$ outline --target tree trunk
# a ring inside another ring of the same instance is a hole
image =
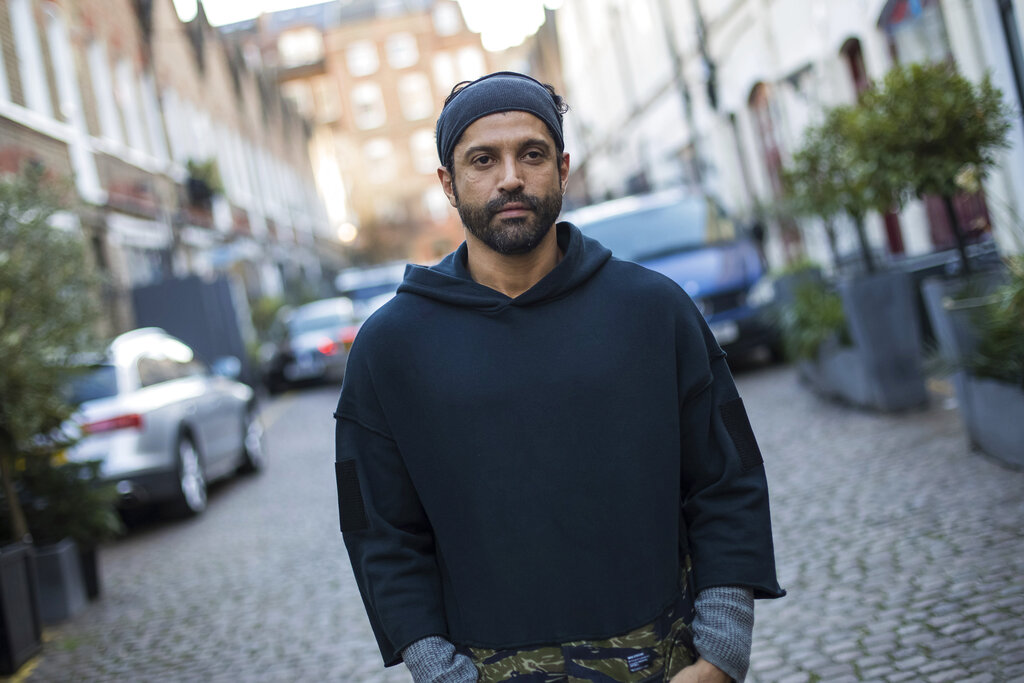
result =
[[[840,261],[834,224],[832,219],[825,219],[824,225],[832,259],[833,267],[838,271],[840,265]]]
[[[951,229],[954,235],[961,260],[962,272],[965,275],[969,275],[971,271],[969,260],[966,250],[966,241],[954,208],[952,197],[948,195],[943,195],[942,200],[946,210]]]
[[[874,273],[876,269],[869,242],[867,238],[863,215],[857,215],[853,217],[860,246],[864,260],[866,269],[868,273]]]
[[[14,540],[23,540],[31,544],[31,540],[22,508],[14,486],[13,475],[13,463],[16,452],[14,446],[13,440],[9,434],[0,429],[0,478],[2,478],[4,494],[10,514],[11,533]]]

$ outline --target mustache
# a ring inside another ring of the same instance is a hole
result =
[[[536,211],[540,203],[539,198],[520,192],[508,195],[492,200],[487,203],[485,208],[489,213],[494,214],[500,211],[506,206],[510,204],[520,204],[524,205],[530,209]]]

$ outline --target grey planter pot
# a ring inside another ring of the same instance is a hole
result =
[[[39,604],[42,621],[46,625],[55,624],[81,612],[87,606],[87,596],[80,564],[77,545],[70,539],[65,539],[55,544],[36,547],[36,565],[40,599]]]
[[[971,442],[987,454],[1017,468],[1024,467],[1024,415],[1024,388],[995,380],[967,375],[962,402],[970,407],[964,413],[965,425]]]
[[[1024,421],[1020,420],[1024,412],[1024,388],[992,379],[976,377],[961,369],[951,377],[959,409],[970,444],[989,455],[1015,467],[1024,467]],[[934,279],[923,283],[922,292],[928,314],[942,354],[950,362],[962,367],[976,349],[978,341],[972,317],[975,312],[989,303],[983,295],[974,299],[953,299],[963,287],[962,282]],[[1003,277],[1003,273],[995,272],[986,277],[988,281],[978,287],[983,294],[999,285]]]
[[[800,373],[819,393],[857,406],[883,411],[897,411],[921,407],[927,403],[928,397],[923,374],[920,329],[916,313],[915,298],[910,277],[903,272],[890,271],[855,277],[839,283],[839,291],[853,345],[845,348],[834,341],[822,345],[815,360],[800,362]]]
[[[33,547],[26,543],[16,543],[0,548],[0,675],[14,674],[24,663],[41,649],[42,622],[40,617],[38,600],[39,594],[36,576]]]

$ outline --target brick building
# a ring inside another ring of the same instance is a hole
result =
[[[456,247],[463,239],[461,224],[438,186],[434,125],[444,100],[456,82],[473,79],[502,67],[500,55],[483,51],[479,35],[468,30],[455,0],[351,0],[345,3],[331,2],[263,15],[254,20],[220,27],[247,54],[258,54],[265,65],[276,70],[283,91],[314,124],[312,154],[322,194],[326,197],[333,222],[355,240],[354,247],[367,261],[402,257],[426,263]]]
[[[299,116],[282,101],[274,84],[246,67],[209,26],[202,12],[186,25],[178,19],[172,0],[0,0],[0,173],[15,172],[25,162],[41,163],[56,177],[71,178],[77,197],[67,222],[80,227],[90,246],[90,257],[107,277],[108,333],[132,328],[131,289],[177,275],[238,270],[251,296],[278,292],[290,269],[307,278],[319,276],[314,241],[328,236],[304,146],[309,133]]]

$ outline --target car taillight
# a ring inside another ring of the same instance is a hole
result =
[[[317,348],[320,353],[326,356],[333,355],[337,350],[337,344],[333,341],[326,339],[320,343]]]
[[[127,414],[108,419],[87,423],[82,426],[83,433],[88,434],[94,434],[126,429],[142,429],[142,417],[138,414]]]
[[[359,329],[359,325],[352,325],[354,326],[349,326],[342,329],[340,335],[340,341],[348,347],[352,344]]]

